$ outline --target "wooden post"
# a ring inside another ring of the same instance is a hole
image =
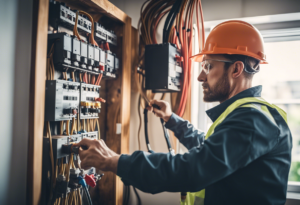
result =
[[[32,63],[30,79],[30,91],[29,126],[29,143],[27,179],[28,188],[27,197],[27,203],[35,205],[39,204],[41,195],[42,171],[42,160],[43,138],[44,115],[45,95],[46,64],[47,48],[47,36],[48,14],[49,1],[45,0],[35,0],[34,3],[33,25],[32,52]]]

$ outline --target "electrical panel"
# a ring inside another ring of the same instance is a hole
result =
[[[75,117],[76,117],[79,110],[80,88],[80,83],[76,82],[67,81],[61,80],[47,80],[46,83],[45,107],[45,121],[55,121],[70,120]]]
[[[181,56],[179,51],[176,46],[169,43],[164,44],[146,45],[145,50],[145,74],[146,78],[145,85],[146,89],[151,90],[154,92],[176,92],[180,91],[180,85],[182,71],[181,62]]]
[[[60,204],[59,200],[63,200],[69,201],[69,199],[83,196],[82,192],[84,187],[77,182],[82,176],[88,185],[94,187],[96,182],[101,179],[102,173],[97,173],[95,167],[87,170],[80,169],[79,164],[80,160],[78,156],[79,148],[71,145],[79,142],[84,139],[100,139],[100,127],[99,114],[101,111],[101,103],[105,103],[105,99],[100,98],[101,80],[107,80],[116,78],[119,67],[119,60],[116,55],[112,50],[117,50],[118,37],[112,30],[108,30],[98,22],[94,22],[92,16],[85,11],[78,4],[77,11],[63,3],[53,0],[49,0],[49,10],[47,52],[45,104],[45,122],[43,144],[42,199],[41,204]],[[84,201],[84,197],[82,197],[82,205],[90,204]],[[94,25],[94,37],[91,35],[92,29]]]
[[[100,97],[100,93],[99,92],[100,86],[98,86],[87,84],[81,83],[80,92],[80,119],[89,119],[98,118],[98,114],[100,113],[101,105],[102,104],[98,101],[95,100]]]

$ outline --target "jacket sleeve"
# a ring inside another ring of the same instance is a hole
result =
[[[141,151],[137,151],[130,155],[121,155],[118,164],[118,169],[117,173],[126,185],[132,185],[145,192],[153,193],[157,193],[165,191],[174,192],[194,192],[199,191],[213,183],[228,176],[241,168],[245,167],[254,160],[272,150],[276,145],[278,141],[279,129],[260,112],[252,108],[244,108],[236,110],[232,113],[216,128],[214,133],[206,140],[203,146],[195,147],[188,151],[189,153],[173,155],[162,153],[157,153],[151,154]]]
[[[205,133],[199,130],[194,128],[194,127],[190,122],[183,119],[174,113],[173,113],[170,118],[168,122],[164,126],[175,133],[174,134],[178,139],[188,150],[192,149],[194,147],[200,146],[204,144],[205,137]]]

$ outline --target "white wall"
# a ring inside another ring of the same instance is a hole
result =
[[[256,16],[268,15],[285,13],[300,12],[300,0],[202,0],[203,12],[205,21],[217,20],[233,18],[238,18]],[[158,119],[151,114],[149,116],[149,134],[151,145],[153,150],[166,153],[167,149],[163,136],[161,125]],[[140,14],[140,9],[144,1],[145,0],[109,0],[132,18],[132,25],[136,29]],[[131,153],[138,149],[137,131],[138,129],[138,116],[137,112],[138,98],[138,94],[132,92],[131,101],[131,110],[130,133],[130,153]],[[142,205],[153,204],[179,204],[180,193],[164,193],[153,195],[139,192],[142,200]],[[143,126],[140,134],[141,140],[142,150],[146,150]],[[131,195],[130,204],[136,204],[136,202],[133,190],[131,190]]]
[[[1,96],[0,107],[0,119],[1,141],[0,156],[1,165],[0,174],[1,178],[0,189],[0,204],[26,204],[26,193],[28,141],[28,131],[30,84],[31,43],[32,33],[32,15],[33,1],[29,0],[25,1],[21,0],[11,0],[9,1],[0,1],[0,31],[1,35],[0,42],[0,92]]]

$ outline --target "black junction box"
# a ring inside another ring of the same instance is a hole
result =
[[[160,93],[169,92],[176,92],[180,91],[180,82],[182,70],[181,63],[176,61],[176,57],[181,57],[180,52],[175,45],[168,43],[163,43],[165,44],[146,45],[145,50],[145,72],[146,80],[145,85],[147,90],[152,90],[152,92]]]

